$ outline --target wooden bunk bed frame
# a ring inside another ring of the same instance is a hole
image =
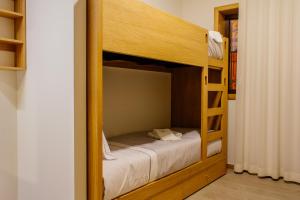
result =
[[[192,66],[201,68],[201,123],[201,135],[202,141],[201,148],[202,160],[197,163],[165,177],[155,181],[119,197],[116,199],[183,199],[222,176],[226,173],[227,151],[227,87],[228,65],[228,40],[224,37],[224,59],[220,60],[208,57],[207,30],[192,24],[147,5],[139,0],[87,0],[88,11],[87,18],[88,22],[87,27],[87,61],[87,88],[88,102],[87,106],[88,112],[87,134],[88,140],[88,200],[98,200],[103,198],[102,157],[102,73],[103,64],[134,68],[145,68],[157,71],[166,69],[158,67],[155,70],[151,64],[120,60],[109,60],[103,61],[103,51],[127,57],[131,57],[167,63]],[[218,139],[222,139],[222,152],[212,157],[207,157],[207,144]],[[216,95],[212,98],[208,93],[213,91]],[[218,130],[210,133],[211,129]],[[215,72],[220,74],[215,77]]]

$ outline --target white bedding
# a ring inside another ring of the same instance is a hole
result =
[[[134,189],[142,186],[148,183],[149,181],[150,161],[151,163],[150,157],[138,151],[133,150],[126,148],[121,148],[114,146],[110,146],[112,153],[117,160],[103,160],[103,167],[104,189],[104,195],[106,200],[114,198],[122,194],[124,194]]]
[[[219,32],[213,31],[209,31],[208,38],[208,54],[209,56],[214,58],[221,59],[223,58],[223,50],[222,45],[223,41],[222,36]]]
[[[150,182],[182,169],[201,160],[201,139],[198,131],[190,131],[183,134],[182,140],[174,141],[164,141],[152,139],[147,135],[147,131],[142,133],[134,133],[112,138],[109,141],[111,152],[117,159],[115,160],[103,160],[103,173],[105,189],[105,199],[111,199],[126,193],[134,189],[144,185]],[[208,156],[221,152],[221,141],[216,141],[208,145]],[[179,131],[184,132],[184,129]]]

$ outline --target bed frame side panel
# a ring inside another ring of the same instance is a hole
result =
[[[202,68],[196,67],[184,67],[180,68],[176,68],[172,70],[172,81],[171,88],[172,86],[171,105],[171,126],[174,127],[191,128],[195,128],[200,129],[201,127],[201,78]]]
[[[208,49],[207,44],[207,30],[187,22],[181,19],[154,8],[146,4],[139,0],[103,0],[103,47],[104,51],[154,59],[197,66],[204,66],[207,62]]]
[[[166,177],[153,182],[117,198],[116,199],[120,200],[151,199],[151,200],[158,199],[156,200],[164,199],[181,200],[189,196],[200,189],[222,176],[226,174],[226,163],[224,158],[222,154],[218,154],[202,162],[197,163],[191,166],[170,175]]]

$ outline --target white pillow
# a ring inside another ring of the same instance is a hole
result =
[[[103,159],[108,160],[112,160],[116,159],[112,154],[110,150],[110,148],[106,139],[104,132],[102,130],[102,137],[103,153]]]

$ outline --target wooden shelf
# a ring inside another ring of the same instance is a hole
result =
[[[17,45],[22,45],[23,43],[23,41],[13,39],[1,38],[0,39],[0,44],[4,44]]]
[[[14,52],[14,56],[1,56],[0,63],[0,70],[6,70],[17,71],[26,70],[26,0],[13,0],[13,10],[8,10],[4,8],[0,7],[0,17],[9,22],[4,24],[6,25],[1,26],[1,29],[7,29],[10,33],[13,29],[15,31],[9,36],[0,37],[0,51],[5,51]],[[6,63],[11,63],[14,62],[14,66],[6,66],[5,62]],[[4,0],[7,1],[12,1],[10,0]]]
[[[0,66],[0,70],[4,70],[17,71],[22,71],[26,69],[23,67],[18,67],[4,66]]]
[[[17,12],[11,11],[0,9],[0,17],[12,18],[13,19],[22,18],[23,16],[22,14]]]

